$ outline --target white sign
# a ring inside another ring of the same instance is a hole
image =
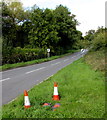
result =
[[[82,54],[84,51],[84,49],[81,49]]]
[[[50,49],[47,49],[47,52],[50,52]]]

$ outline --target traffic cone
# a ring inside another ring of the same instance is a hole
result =
[[[56,103],[52,108],[53,111],[56,111],[57,108],[60,107],[60,103]]]
[[[56,103],[53,107],[57,108],[60,107],[60,103]]]
[[[30,105],[29,96],[28,98],[28,93],[25,89],[24,92],[24,107],[27,108],[31,107]]]
[[[50,106],[52,104],[48,103],[45,103],[41,106],[45,107],[43,106]]]
[[[60,100],[60,98],[58,94],[58,86],[56,82],[54,82],[54,91],[53,100]]]

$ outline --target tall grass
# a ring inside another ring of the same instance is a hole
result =
[[[101,72],[105,73],[105,51],[104,50],[101,50],[97,51],[90,51],[85,57],[85,62],[90,65],[91,65],[92,68],[97,71],[98,70],[103,71]]]

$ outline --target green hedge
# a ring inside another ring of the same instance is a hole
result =
[[[37,49],[20,48],[18,47],[19,48],[15,48],[13,49],[9,52],[10,51],[6,52],[8,50],[5,51],[4,49],[2,59],[2,64],[11,64],[20,62],[24,62],[33,60],[43,58],[45,58],[47,53],[46,52],[44,49],[35,48]]]

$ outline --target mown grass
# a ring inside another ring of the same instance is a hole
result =
[[[0,120],[2,119],[2,107],[0,107]]]
[[[20,96],[14,101],[8,104],[3,106],[3,118],[102,118],[105,112],[105,96],[104,81],[104,77],[102,73],[98,71],[92,70],[92,68],[84,62],[84,58],[81,58],[59,71],[58,73],[51,77],[47,80],[38,85],[37,85],[28,92],[31,104],[31,108],[27,109],[24,109],[24,98],[23,94]],[[59,93],[61,97],[60,101],[52,101],[53,89],[53,84],[55,81],[59,83],[58,84]],[[43,102],[50,102],[52,106],[56,103],[61,103],[61,106],[54,111],[52,111],[51,107],[42,107]]]
[[[26,62],[22,62],[13,64],[7,64],[0,66],[0,71],[1,71],[14,68],[26,66],[34,64],[36,64],[48,61],[56,59],[70,54],[76,52],[80,50],[69,50],[68,53],[62,55],[49,57],[50,58],[44,58],[30,61]]]

